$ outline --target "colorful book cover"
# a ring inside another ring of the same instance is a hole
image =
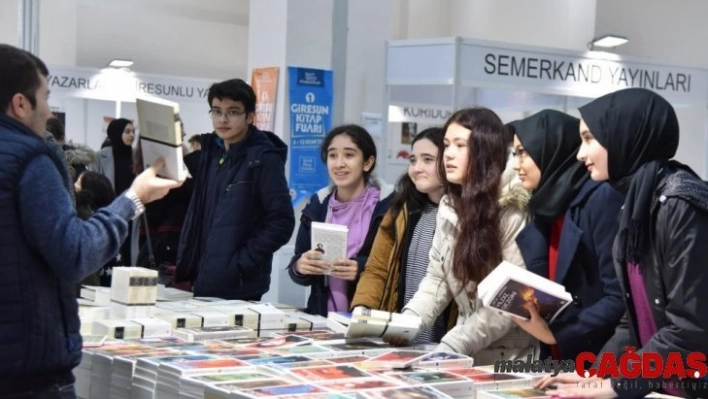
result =
[[[403,373],[391,376],[407,383],[420,384],[432,384],[453,382],[464,381],[464,378],[448,372],[440,372],[437,371],[433,372],[423,372]]]
[[[529,286],[517,281],[510,279],[496,294],[494,298],[490,301],[490,306],[526,319],[530,319],[530,314],[524,307],[525,304],[529,303],[535,306],[541,316],[549,323],[554,319],[556,314],[558,313],[568,305],[568,301],[549,294],[543,291]]]
[[[394,388],[376,391],[368,391],[364,394],[367,398],[376,399],[404,399],[408,398],[421,399],[433,399],[448,398],[450,397],[431,387],[423,386],[417,386],[415,387],[404,387]]]
[[[290,369],[290,372],[307,380],[319,381],[324,380],[331,380],[357,378],[367,377],[371,377],[372,375],[361,370],[351,365],[333,365],[329,366],[326,366]]]
[[[372,342],[368,341],[352,341],[339,344],[323,345],[323,347],[331,349],[337,351],[352,351],[361,350],[378,349],[385,348],[385,345]]]
[[[245,372],[243,373],[230,373],[226,374],[222,373],[216,374],[203,375],[192,377],[196,380],[210,383],[223,382],[232,382],[253,380],[264,379],[268,379],[273,377],[269,374],[258,372]]]
[[[270,352],[279,354],[283,355],[298,354],[317,353],[330,352],[328,349],[314,345],[307,344],[303,345],[273,349],[262,348]]]
[[[231,368],[248,366],[248,364],[242,361],[232,358],[219,358],[215,359],[209,359],[193,361],[187,361],[176,364],[173,366],[181,370],[205,370],[212,369]]]
[[[286,356],[282,357],[277,355],[273,357],[253,359],[247,360],[250,364],[257,365],[279,364],[286,363],[290,363],[307,361],[314,360],[305,356]]]
[[[307,344],[312,341],[307,338],[303,337],[294,335],[285,335],[276,337],[269,340],[259,342],[246,345],[245,346],[249,348],[264,349],[269,349],[289,347],[302,345]]]
[[[334,363],[328,362],[330,361],[319,359],[321,360],[315,360],[300,362],[289,363],[279,364],[273,364],[269,365],[269,367],[281,370],[287,370],[295,368],[317,367],[322,366],[330,366]]]
[[[215,385],[219,388],[230,391],[241,391],[269,387],[284,386],[292,384],[292,381],[289,381],[282,379],[267,378],[269,379],[256,380],[252,380],[236,382],[232,382]]]
[[[355,356],[350,356],[340,357],[328,358],[327,360],[333,363],[343,364],[346,363],[355,363],[364,362],[370,360],[370,357],[362,355],[357,355]]]
[[[262,388],[246,391],[244,393],[259,397],[263,397],[287,395],[308,394],[325,392],[324,389],[313,385],[304,384],[302,385],[293,385],[269,387]]]
[[[394,350],[372,358],[371,357],[370,362],[375,363],[382,363],[397,368],[405,368],[419,361],[430,354],[427,352],[423,351],[401,350]]]
[[[318,385],[329,390],[344,392],[351,391],[374,389],[379,389],[395,387],[400,385],[386,379],[373,377],[374,378],[361,378],[345,380],[327,381],[318,383]]]

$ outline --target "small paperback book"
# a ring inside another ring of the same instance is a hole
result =
[[[338,259],[347,259],[348,237],[348,227],[343,225],[339,225],[327,223],[312,222],[311,229],[311,237],[312,249],[321,253],[323,259],[330,262],[334,262]]]
[[[530,319],[530,315],[524,306],[528,304],[535,307],[547,323],[551,323],[572,301],[572,297],[562,285],[542,277],[525,269],[505,261],[499,265],[483,280],[478,284],[478,294],[484,305],[490,307],[495,308],[509,315],[526,320]]]
[[[394,350],[372,358],[369,361],[384,367],[388,367],[398,369],[403,369],[411,367],[426,357],[430,355],[430,353],[426,351],[421,351],[398,349],[399,350]]]
[[[181,181],[186,179],[188,172],[183,160],[181,123],[179,117],[179,104],[159,98],[136,98],[136,104],[140,133],[140,142],[144,167],[149,167],[160,157],[164,158],[166,164],[160,174],[170,179]]]

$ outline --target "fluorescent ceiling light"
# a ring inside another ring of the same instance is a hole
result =
[[[119,68],[126,68],[132,66],[134,62],[130,60],[117,59],[113,59],[109,64],[110,67]]]
[[[591,43],[592,46],[607,48],[613,48],[624,44],[628,42],[628,38],[616,35],[605,35],[593,40]]]

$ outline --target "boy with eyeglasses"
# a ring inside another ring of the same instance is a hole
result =
[[[287,145],[273,133],[259,130],[254,125],[256,97],[252,88],[241,79],[233,79],[211,85],[208,98],[214,133],[201,135],[201,157],[193,195],[182,231],[177,260],[176,281],[192,281],[194,296],[203,296],[257,301],[269,290],[273,255],[277,250],[289,241],[296,225],[284,168],[287,156]]]

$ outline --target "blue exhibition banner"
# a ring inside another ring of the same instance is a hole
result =
[[[330,184],[326,165],[321,161],[320,152],[320,147],[326,135],[331,130],[332,116],[333,90],[333,71],[316,69],[293,67],[288,67],[289,77],[290,150],[290,174],[289,179],[292,199],[294,205],[304,198],[306,199],[318,190]]]

